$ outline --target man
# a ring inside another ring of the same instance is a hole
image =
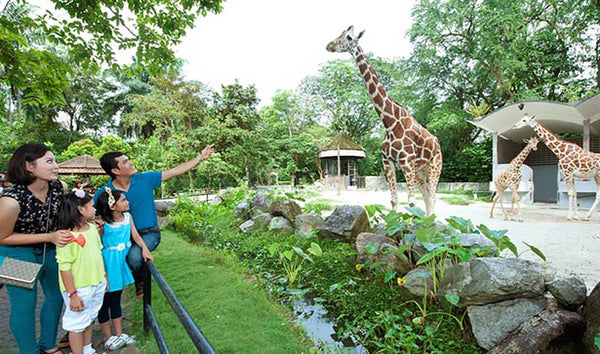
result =
[[[149,250],[153,251],[160,243],[161,235],[157,217],[154,196],[154,189],[160,187],[162,182],[185,173],[210,156],[213,150],[213,145],[208,145],[202,151],[200,155],[169,170],[163,171],[153,171],[138,173],[133,164],[126,155],[121,152],[110,152],[103,155],[100,160],[101,165],[105,172],[110,176],[111,180],[95,193],[94,198],[95,203],[106,186],[114,190],[123,191],[130,205],[130,213],[137,229]],[[143,295],[142,280],[142,268],[143,260],[140,247],[134,243],[127,256],[127,262],[132,269],[136,285],[136,294],[140,299]]]

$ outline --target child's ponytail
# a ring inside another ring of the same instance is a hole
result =
[[[61,204],[60,210],[58,214],[58,221],[59,229],[63,229],[70,230],[80,225],[82,220],[82,215],[78,212],[78,207],[83,206],[93,198],[82,190],[76,190],[65,195]]]

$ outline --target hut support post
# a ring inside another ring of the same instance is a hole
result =
[[[492,178],[495,178],[497,173],[498,165],[498,133],[494,132],[492,136],[493,136],[492,149],[492,154],[493,171]]]

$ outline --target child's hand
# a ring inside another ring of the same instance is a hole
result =
[[[154,261],[154,259],[152,255],[149,250],[145,249],[143,250],[142,251],[142,255],[145,262],[150,261]]]
[[[71,311],[78,312],[82,311],[84,308],[84,304],[80,297],[75,292],[70,298],[70,307]]]

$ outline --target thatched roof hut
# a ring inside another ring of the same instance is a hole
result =
[[[358,188],[359,180],[357,164],[357,160],[366,156],[363,148],[342,131],[337,135],[320,150],[319,157],[324,162],[325,168],[325,184],[331,187],[342,184],[347,188],[351,189]]]
[[[102,168],[100,164],[99,160],[89,155],[85,154],[80,156],[79,156],[63,162],[59,164],[59,174],[68,175],[102,175],[106,173]]]

